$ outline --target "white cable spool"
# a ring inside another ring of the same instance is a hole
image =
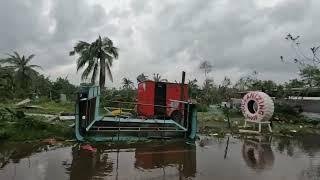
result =
[[[272,99],[270,96],[263,92],[255,91],[251,91],[244,96],[242,100],[241,107],[242,112],[246,120],[246,121],[259,122],[265,122],[270,120],[274,112],[274,104]]]

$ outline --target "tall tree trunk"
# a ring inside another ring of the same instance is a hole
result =
[[[101,59],[100,57],[100,72],[99,81],[99,85],[101,89],[104,88],[105,84],[105,80],[106,72],[105,74],[106,68],[106,64],[105,59]]]

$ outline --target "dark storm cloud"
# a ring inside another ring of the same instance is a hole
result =
[[[171,62],[176,60],[176,55],[181,52],[188,51],[191,55],[181,63],[188,63],[194,60],[198,62],[200,58],[194,54],[199,54],[202,58],[211,61],[214,65],[216,70],[223,70],[227,71],[233,68],[237,68],[241,70],[245,73],[256,70],[263,76],[278,73],[280,77],[274,80],[281,80],[292,78],[292,73],[296,72],[296,65],[285,65],[280,63],[279,56],[289,52],[283,38],[287,32],[292,32],[305,33],[298,30],[303,29],[307,18],[313,19],[320,14],[309,14],[310,7],[313,2],[309,1],[291,1],[283,1],[275,6],[264,8],[258,8],[255,1],[195,1],[189,2],[173,3],[162,9],[156,16],[157,23],[150,27],[151,31],[147,30],[145,34],[146,39],[155,43],[149,43],[154,54],[152,62],[164,61],[170,66]],[[167,68],[167,72],[171,70],[171,68]]]
[[[280,63],[279,55],[290,56],[292,52],[284,40],[284,36],[289,32],[301,34],[307,47],[320,40],[318,34],[320,13],[317,8],[320,4],[318,0],[265,0],[244,0],[240,1],[228,0],[221,0],[211,1],[207,0],[177,1],[168,0],[158,1],[121,1],[53,0],[40,1],[13,0],[1,4],[0,9],[0,53],[6,53],[15,50],[25,53],[35,53],[36,57],[34,62],[44,67],[44,72],[52,77],[67,76],[75,83],[79,83],[79,77],[75,70],[75,57],[69,57],[68,53],[78,40],[92,41],[99,35],[111,37],[120,50],[120,58],[115,63],[113,69],[115,79],[114,86],[120,85],[121,78],[125,76],[134,80],[139,73],[144,72],[150,75],[158,72],[170,80],[178,79],[181,70],[186,70],[189,78],[204,79],[198,67],[201,60],[207,60],[212,62],[214,66],[213,76],[218,83],[226,74],[235,80],[240,76],[258,70],[260,78],[271,78],[278,81],[286,80],[293,77],[297,70],[295,66]]]
[[[279,23],[279,24],[284,23],[295,23],[301,21],[303,21],[306,17],[306,16],[310,9],[312,4],[310,0],[301,1],[299,0],[291,0],[284,3],[280,4],[277,8],[271,9],[270,14],[270,19],[271,17],[273,21]]]
[[[64,41],[69,39],[80,38],[86,38],[82,36],[90,37],[92,32],[96,28],[102,25],[108,21],[106,14],[103,8],[99,5],[93,5],[89,7],[86,1],[70,0],[64,1],[66,0],[57,0],[59,1],[54,1],[52,9],[51,16],[56,22],[56,30],[53,37],[55,40]]]
[[[32,1],[34,2],[22,0],[18,1],[13,0],[11,1],[1,2],[0,11],[0,52],[2,53],[8,50],[12,50],[22,45],[22,44],[30,42],[37,39],[43,35],[44,28],[42,23],[41,14],[42,7],[43,3],[42,1]]]
[[[0,52],[3,54],[16,50],[24,54],[28,54],[32,53],[37,54],[33,62],[42,66],[45,73],[54,77],[58,76],[60,72],[54,72],[55,68],[74,63],[74,58],[68,57],[68,53],[72,48],[75,42],[81,39],[90,41],[95,33],[95,29],[105,24],[107,20],[106,14],[101,5],[88,5],[85,0],[80,1],[76,0],[40,1],[13,0],[8,2],[4,5],[0,6],[0,20],[1,24],[0,33]],[[70,73],[69,71],[64,74]]]

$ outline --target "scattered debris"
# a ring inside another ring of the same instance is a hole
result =
[[[69,125],[70,128],[74,128],[75,127],[75,123],[73,123]]]
[[[53,116],[48,119],[48,122],[55,121],[59,121],[60,119],[60,114],[64,112],[63,111],[61,112],[60,112],[57,114]]]
[[[210,133],[212,134],[208,134],[211,136],[218,136],[218,133]]]
[[[97,148],[90,146],[92,145],[87,144],[86,145],[82,145],[81,148],[81,149],[86,150],[93,152],[96,152],[97,150]]]
[[[62,113],[61,111],[60,116],[75,116],[75,113],[63,112]]]
[[[28,103],[32,101],[28,98],[26,99],[25,99],[15,104],[16,106],[20,106]]]
[[[239,129],[239,133],[247,133],[256,134],[260,134],[260,132],[258,131],[251,130]]]
[[[74,139],[69,139],[65,140],[65,142],[76,142],[78,140]]]
[[[59,120],[75,120],[75,115],[61,115],[62,114],[64,113],[60,113],[60,115],[57,115],[48,114],[32,113],[26,113],[26,115],[31,116],[40,116],[45,117],[50,119],[53,118],[52,120],[54,120],[56,116],[58,116]],[[49,119],[48,121],[50,121]]]
[[[53,138],[47,138],[49,139],[45,139],[41,142],[51,145],[55,145],[60,143],[62,143]]]
[[[46,108],[36,105],[30,105],[28,106],[20,106],[20,108],[29,109],[46,109]]]
[[[50,117],[47,121],[49,122],[61,120],[59,119],[59,115],[57,115]]]

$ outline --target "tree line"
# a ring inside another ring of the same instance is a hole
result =
[[[257,78],[258,72],[254,71],[250,74],[243,76],[232,85],[230,78],[225,77],[222,82],[218,83],[208,76],[212,72],[213,66],[210,62],[205,60],[200,63],[198,69],[204,72],[205,79],[203,83],[199,84],[197,79],[188,80],[189,92],[190,97],[199,103],[207,105],[229,100],[234,97],[241,97],[241,93],[251,90],[257,90],[264,91],[276,97],[283,98],[293,94],[291,89],[298,88],[305,89],[297,95],[309,95],[320,96],[318,93],[311,92],[310,89],[320,86],[320,74],[318,52],[320,46],[310,47],[311,56],[303,54],[301,48],[301,44],[299,41],[300,36],[295,36],[288,34],[285,38],[291,45],[294,49],[293,60],[291,61],[280,55],[280,60],[285,63],[290,62],[296,63],[298,66],[300,78],[290,80],[284,83],[278,84],[271,80],[261,80]],[[0,100],[6,100],[19,99],[36,96],[49,98],[53,100],[59,99],[60,94],[66,94],[69,99],[73,99],[77,87],[69,82],[68,77],[60,77],[53,81],[38,72],[41,67],[32,63],[32,59],[36,56],[33,54],[27,56],[22,55],[17,52],[13,52],[0,60]],[[105,88],[106,75],[112,81],[113,79],[111,69],[114,60],[119,58],[119,49],[115,47],[113,41],[107,37],[103,37],[99,36],[96,40],[90,43],[83,41],[78,42],[69,54],[71,56],[77,55],[77,71],[83,70],[81,76],[82,80],[90,79],[90,83],[95,84],[98,78],[98,83],[102,89],[105,96],[111,100],[118,100],[135,101],[136,95],[136,88],[133,82],[130,78],[126,77],[122,78],[122,85],[119,89],[113,88]],[[152,80],[158,82],[167,82],[167,79],[163,78],[159,73],[155,73],[150,78],[142,72],[136,79],[138,83],[148,80]]]
[[[55,100],[59,99],[61,93],[66,94],[68,98],[71,98],[74,91],[75,91],[76,87],[68,81],[66,77],[64,78],[60,77],[53,81],[38,72],[37,70],[42,68],[40,66],[32,64],[32,60],[36,55],[32,54],[28,56],[21,55],[17,52],[13,52],[12,54],[8,54],[6,58],[1,59],[0,70],[0,101],[8,101],[16,99],[21,99],[31,97],[45,97],[50,99]]]

